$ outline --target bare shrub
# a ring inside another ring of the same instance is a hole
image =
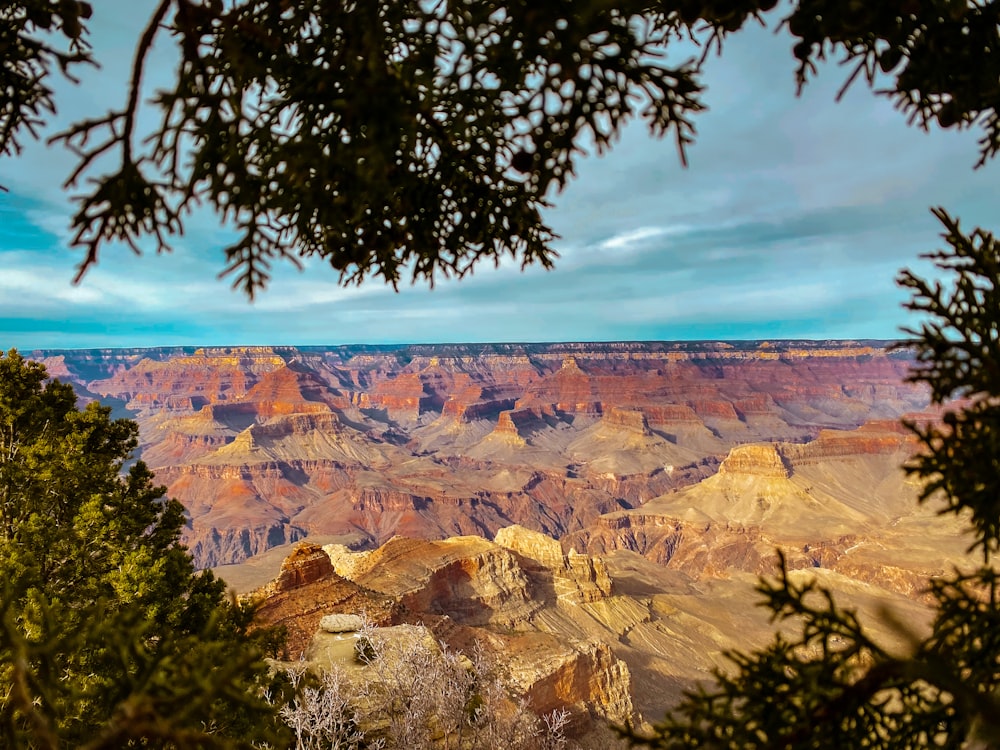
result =
[[[366,623],[359,633],[355,659],[366,667],[354,676],[336,668],[326,669],[315,679],[298,667],[289,674],[296,696],[280,708],[280,716],[295,735],[295,750],[359,750],[363,747],[390,750],[493,750],[500,747],[515,750],[567,750],[572,746],[565,733],[571,714],[564,708],[538,718],[523,701],[514,701],[507,689],[501,667],[478,647],[470,657],[435,641],[425,631],[414,629],[409,637],[390,637],[383,631]]]
[[[352,703],[352,691],[343,672],[336,668],[323,670],[318,678],[313,676],[304,667],[289,670],[288,675],[294,694],[292,699],[280,707],[279,715],[295,736],[295,750],[359,750],[364,747],[370,748],[379,747],[366,742],[366,738],[357,721],[357,715]]]

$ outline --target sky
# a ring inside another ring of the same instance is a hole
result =
[[[903,266],[931,272],[917,257],[940,246],[940,227],[928,207],[941,205],[967,224],[989,227],[1000,192],[993,163],[975,171],[977,132],[921,132],[863,85],[855,85],[839,103],[834,100],[847,71],[832,63],[796,98],[790,38],[753,26],[731,38],[722,57],[709,60],[705,75],[707,112],[696,117],[697,137],[682,168],[672,139],[654,140],[641,125],[628,128],[609,155],[582,160],[576,177],[544,216],[560,237],[553,245],[560,255],[554,270],[485,265],[465,280],[440,282],[436,287],[402,285],[398,293],[375,282],[340,288],[335,274],[324,267],[280,268],[267,291],[252,303],[218,276],[226,236],[209,214],[194,216],[173,254],[136,257],[126,248],[109,248],[79,286],[71,284],[81,255],[69,249],[70,194],[61,187],[73,161],[63,150],[32,143],[20,159],[0,161],[0,237],[0,347],[21,349],[220,345],[314,345],[356,343],[824,338],[897,338],[910,319],[900,305],[907,297],[893,281]],[[59,86],[60,112],[49,132],[81,116],[99,114],[125,101],[127,72],[145,5],[127,0],[101,0],[91,27],[101,71],[88,71],[79,87]],[[170,69],[163,49],[154,58],[152,81]]]

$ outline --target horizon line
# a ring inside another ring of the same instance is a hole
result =
[[[179,344],[123,346],[57,347],[10,348],[3,351],[15,350],[28,354],[43,352],[51,353],[137,350],[146,351],[165,350],[266,349],[328,350],[359,347],[363,348],[400,349],[411,347],[451,347],[472,346],[479,347],[500,346],[504,347],[576,345],[580,346],[624,344],[633,345],[703,345],[707,344],[754,345],[758,347],[770,343],[842,343],[893,345],[906,343],[906,338],[837,337],[829,338],[788,337],[769,337],[765,338],[637,339],[483,341],[358,342],[321,344],[247,344],[233,343],[223,344]]]

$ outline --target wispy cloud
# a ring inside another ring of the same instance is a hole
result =
[[[617,234],[599,243],[598,249],[603,252],[611,252],[626,251],[642,245],[648,240],[674,234],[680,234],[689,231],[688,227],[674,225],[665,227],[642,227]]]

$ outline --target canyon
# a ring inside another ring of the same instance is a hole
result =
[[[289,632],[289,659],[310,658],[323,651],[322,617],[362,612],[384,627],[425,627],[453,649],[485,644],[519,676],[516,689],[537,711],[572,705],[581,737],[605,721],[642,723],[725,663],[725,651],[762,642],[774,627],[754,604],[756,576],[774,574],[779,551],[797,576],[814,576],[870,616],[878,633],[892,643],[907,640],[891,623],[926,626],[923,593],[928,578],[967,558],[963,522],[917,502],[920,487],[901,468],[918,447],[900,421],[934,419],[924,388],[906,381],[911,355],[877,341],[764,341],[128,349],[32,352],[54,376],[72,383],[83,401],[97,399],[140,424],[138,455],[188,511],[184,540],[199,567],[212,567],[235,589],[259,598],[261,622],[283,624]]]
[[[873,456],[889,456],[904,436],[871,429],[852,438],[833,438],[832,431],[857,430],[869,422],[888,424],[926,409],[926,393],[905,381],[909,358],[876,342],[624,343],[585,344],[292,347],[237,347],[33,352],[53,375],[73,384],[84,399],[99,399],[140,424],[139,455],[188,511],[185,542],[200,568],[239,563],[276,546],[315,537],[359,549],[374,547],[397,535],[431,539],[463,534],[491,537],[501,527],[516,524],[580,544],[600,538],[606,515],[641,508],[649,500],[697,483],[742,460],[729,451],[744,444],[781,442],[795,447],[804,462],[835,452]]]

